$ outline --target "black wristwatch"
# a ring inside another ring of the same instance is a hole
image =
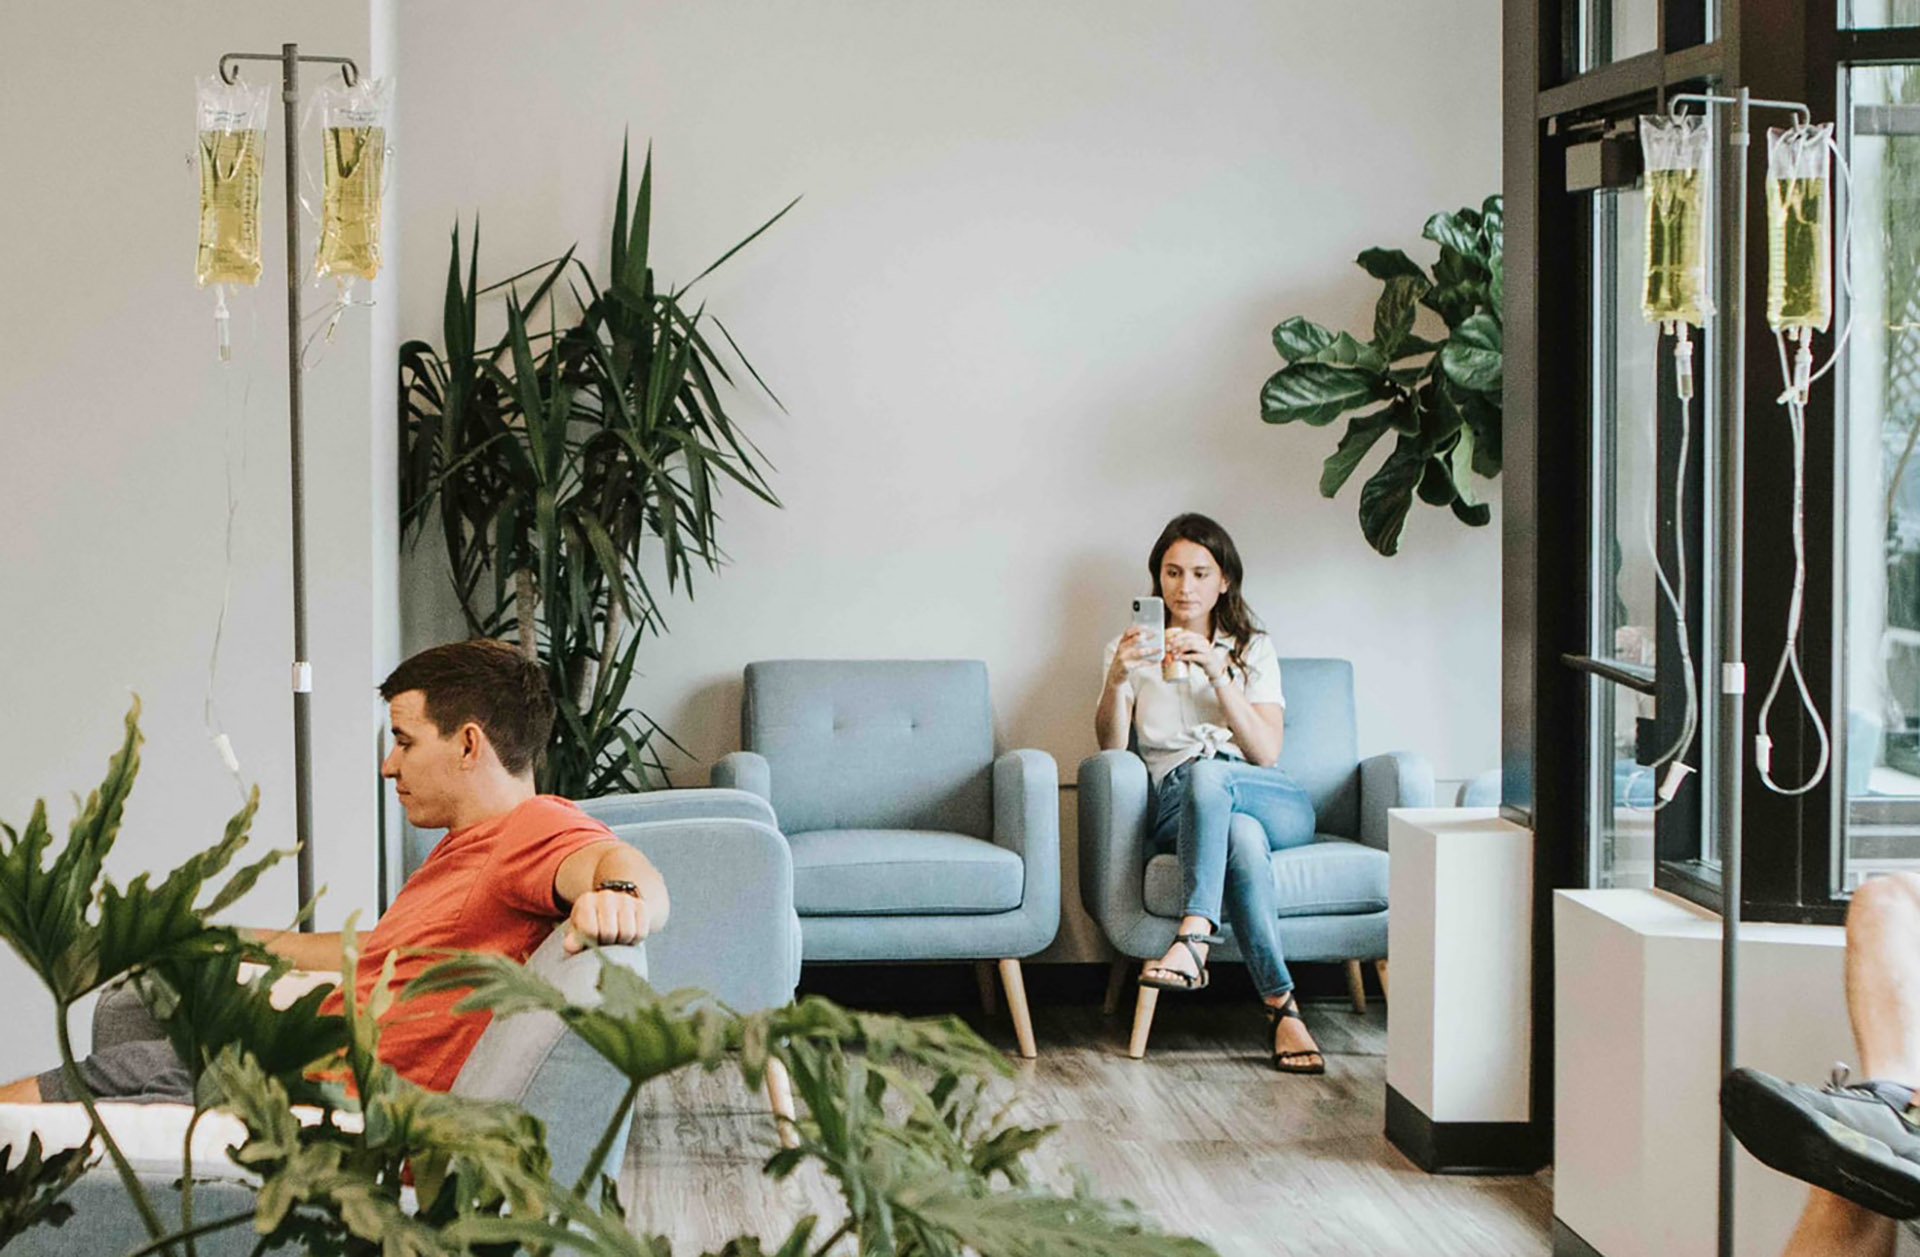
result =
[[[608,879],[597,882],[593,889],[597,891],[612,891],[626,894],[638,898],[643,898],[641,891],[637,884],[631,881],[615,879]]]

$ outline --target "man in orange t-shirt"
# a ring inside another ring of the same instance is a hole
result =
[[[533,767],[551,732],[555,711],[543,671],[504,642],[478,640],[433,647],[404,661],[380,686],[390,712],[394,746],[381,767],[415,827],[448,831],[361,944],[355,987],[363,1002],[377,985],[388,955],[396,952],[395,990],[451,950],[485,951],[524,961],[562,920],[572,927],[565,946],[637,942],[666,923],[669,905],[664,881],[644,856],[565,799],[536,793]],[[129,986],[108,991],[96,1012],[95,1053],[80,1064],[83,1078],[96,1095],[139,1100],[190,1100],[191,1086],[185,1068]],[[402,1075],[433,1091],[449,1089],[491,1014],[452,1014],[459,993],[442,993],[398,1003],[383,1017],[379,1057]],[[340,964],[340,933],[246,932],[300,969],[331,970]],[[58,1069],[0,1087],[0,1104],[75,1099]],[[324,1009],[337,1012],[344,1000],[336,991]]]

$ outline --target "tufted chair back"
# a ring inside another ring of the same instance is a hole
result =
[[[784,660],[748,664],[742,708],[742,745],[769,761],[771,800],[783,831],[790,835],[825,829],[937,829],[989,840],[992,835],[991,776],[994,752],[986,667],[981,661],[844,661]]]

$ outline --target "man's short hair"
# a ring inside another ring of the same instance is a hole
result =
[[[556,712],[545,672],[537,661],[526,658],[510,643],[492,639],[473,639],[427,648],[404,661],[380,684],[380,696],[389,702],[402,692],[421,691],[426,715],[443,737],[471,721],[483,730],[506,771],[518,776],[539,762],[550,737]]]

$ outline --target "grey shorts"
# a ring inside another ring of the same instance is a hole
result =
[[[95,1097],[133,1103],[188,1102],[193,1096],[192,1080],[184,1063],[131,984],[119,983],[102,992],[93,1017],[92,1054],[76,1063],[84,1084]],[[78,1100],[62,1069],[57,1068],[38,1075],[37,1080],[43,1101],[62,1102]]]

